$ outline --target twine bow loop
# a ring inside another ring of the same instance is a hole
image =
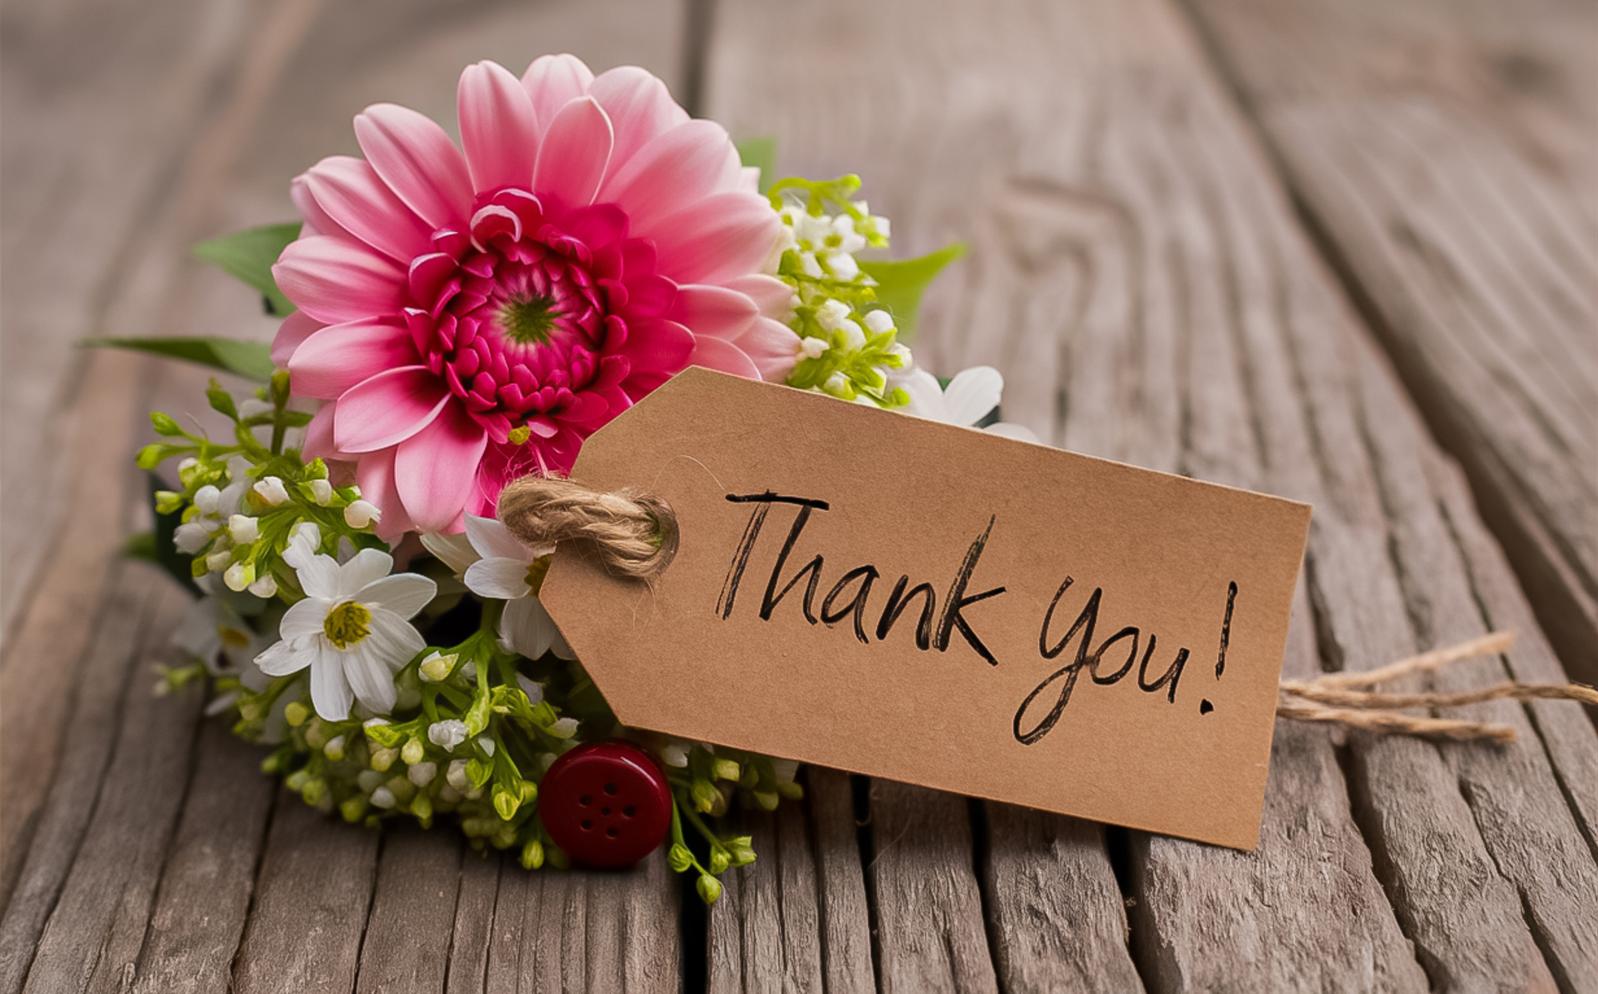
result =
[[[610,491],[597,489],[567,478],[531,475],[512,481],[503,489],[497,504],[497,516],[519,540],[533,547],[578,540],[588,545],[600,561],[612,574],[646,580],[660,574],[675,553],[678,536],[677,520],[669,505],[660,497],[632,489]]]

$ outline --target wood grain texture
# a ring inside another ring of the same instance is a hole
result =
[[[1598,43],[1598,12],[1589,5],[1552,0],[1506,7],[1489,3],[1257,3],[1250,0],[1195,0],[1195,12],[1257,115],[1272,148],[1346,278],[1355,282],[1380,338],[1436,433],[1469,474],[1483,512],[1499,535],[1572,674],[1598,680],[1598,459],[1598,338],[1598,201],[1592,179],[1598,166],[1598,120],[1591,98],[1598,84],[1591,52]]]

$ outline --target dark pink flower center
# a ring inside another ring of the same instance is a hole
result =
[[[468,233],[445,228],[433,234],[434,251],[412,261],[410,272],[411,305],[404,316],[421,358],[496,442],[504,443],[515,429],[526,426],[532,434],[548,440],[567,428],[583,436],[632,402],[622,385],[635,370],[627,345],[639,322],[660,318],[675,292],[674,285],[655,274],[653,246],[628,237],[625,216],[610,204],[552,213],[530,192],[508,189],[495,193],[474,213]]]

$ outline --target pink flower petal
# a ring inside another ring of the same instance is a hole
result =
[[[764,198],[736,192],[718,194],[683,208],[661,220],[652,236],[656,243],[661,273],[680,282],[716,283],[758,270],[776,248],[781,222],[779,217]]]
[[[376,172],[397,196],[434,229],[464,223],[469,216],[473,198],[472,186],[464,157],[437,123],[415,111],[389,103],[372,106],[355,118],[354,125],[358,144]]]
[[[659,78],[636,66],[624,66],[607,70],[595,78],[588,92],[606,112],[613,126],[615,142],[611,158],[612,168],[618,168],[655,137],[688,120],[688,114],[672,98],[666,86]]]
[[[305,175],[301,174],[291,181],[290,192],[291,201],[299,212],[303,222],[301,234],[339,234],[340,229],[315,202],[308,189]]]
[[[423,366],[410,366],[387,370],[370,377],[348,390],[337,400],[334,427],[335,444],[343,452],[365,453],[392,446],[411,437],[431,423],[450,400],[449,392],[436,376]]]
[[[398,447],[395,463],[395,479],[402,502],[417,527],[425,531],[447,530],[458,518],[475,485],[477,471],[487,444],[487,435],[476,421],[457,406],[452,405],[430,424]]]
[[[636,323],[622,351],[630,361],[635,375],[641,372],[659,372],[669,376],[679,371],[687,365],[695,345],[694,336],[686,327],[674,321],[655,319],[647,319]]]
[[[759,370],[761,379],[772,382],[783,382],[792,371],[797,362],[798,335],[786,325],[766,317],[760,317],[732,343],[746,354]]]
[[[731,340],[746,331],[759,315],[756,305],[747,295],[717,286],[701,284],[687,284],[679,287],[669,316],[685,325],[699,338],[708,336],[727,340]]]
[[[478,192],[487,192],[503,186],[525,187],[532,176],[540,131],[539,122],[527,91],[513,74],[496,63],[485,61],[466,68],[461,75],[457,92],[458,113],[463,146],[473,186]]]
[[[545,131],[534,172],[533,192],[541,197],[552,195],[569,206],[583,206],[592,203],[606,172],[610,160],[613,138],[611,123],[598,103],[589,97],[580,97],[569,102],[557,112]]]
[[[323,404],[316,411],[306,426],[301,447],[302,455],[308,460],[318,458],[326,460],[337,460],[345,458],[347,454],[338,451],[333,440],[333,428],[335,409],[335,404]]]
[[[392,260],[367,246],[344,237],[324,235],[301,237],[287,246],[272,270],[277,285],[288,298],[311,317],[327,323],[335,323],[396,313],[404,302],[405,271]]]
[[[336,399],[359,383],[386,370],[419,363],[416,350],[409,333],[404,327],[394,324],[358,321],[329,326],[314,333],[295,352],[289,365],[294,393],[320,399]]]
[[[798,300],[796,293],[788,284],[773,276],[758,273],[745,275],[726,281],[723,285],[728,289],[743,293],[753,300],[763,316],[785,322],[791,317]]]
[[[380,516],[373,530],[386,541],[393,541],[408,531],[416,529],[401,501],[395,483],[394,467],[397,449],[389,448],[361,456],[356,469],[355,480],[363,498],[379,508]]]
[[[541,129],[547,127],[561,107],[574,98],[586,94],[594,79],[593,74],[581,60],[570,54],[540,56],[532,62],[520,80],[529,95]]]
[[[736,151],[722,126],[707,120],[689,120],[654,138],[613,172],[602,188],[598,200],[617,203],[628,213],[634,235],[652,237],[662,216],[679,205],[695,203],[718,191],[736,187],[740,166]]]
[[[338,227],[368,245],[402,263],[430,249],[430,228],[399,200],[365,160],[349,156],[332,156],[322,160],[305,173],[306,188],[317,205]]]
[[[734,345],[724,340],[711,337],[697,337],[690,364],[709,368],[751,379],[761,379],[760,371],[747,355]]]
[[[271,348],[271,359],[275,366],[282,367],[287,366],[290,358],[299,345],[314,332],[323,327],[323,323],[300,311],[295,311],[285,318],[274,338]]]

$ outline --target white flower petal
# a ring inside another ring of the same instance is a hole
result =
[[[339,564],[330,556],[317,554],[305,557],[295,568],[301,588],[308,597],[329,601],[339,598]]]
[[[391,573],[394,559],[389,553],[376,549],[363,549],[339,568],[337,599],[354,599],[364,587]]]
[[[296,639],[323,633],[327,615],[332,606],[329,602],[317,597],[308,596],[292,605],[285,613],[279,625],[280,636],[285,639]]]
[[[1003,422],[998,422],[983,428],[985,432],[1004,437],[1039,444],[1043,444],[1036,434],[1026,426],[1017,423]]]
[[[367,647],[394,670],[401,668],[426,647],[426,643],[415,627],[399,615],[384,608],[374,608],[369,633],[362,645],[363,649]]]
[[[437,533],[428,533],[420,535],[420,541],[426,550],[448,566],[454,574],[461,574],[480,557],[464,533],[449,535]]]
[[[525,597],[531,593],[531,588],[527,582],[529,561],[494,556],[480,560],[467,570],[463,579],[469,590],[481,597],[513,600]]]
[[[546,610],[536,597],[530,596],[519,600],[509,602],[501,618],[499,632],[501,644],[531,659],[536,659],[548,652],[567,660],[575,659],[575,655]]]
[[[962,371],[955,376],[944,392],[944,401],[947,420],[951,423],[963,426],[972,426],[994,411],[999,405],[1003,387],[1003,378],[996,369],[988,366],[977,366]]]
[[[265,674],[272,677],[285,676],[299,671],[312,664],[317,657],[317,651],[314,644],[305,640],[297,640],[293,642],[285,641],[277,642],[255,658],[255,665]]]
[[[481,517],[467,514],[465,518],[465,529],[470,543],[481,556],[513,559],[528,563],[536,556],[516,538],[503,523],[494,518]]]
[[[353,697],[351,688],[344,672],[342,654],[329,644],[318,640],[318,656],[311,666],[311,696],[316,711],[324,720],[341,721],[348,717]]]
[[[368,648],[372,641],[368,639],[342,654],[343,673],[355,696],[366,709],[375,713],[385,714],[392,710],[398,697],[391,670],[375,648]]]
[[[947,421],[943,392],[935,376],[921,369],[915,369],[904,375],[899,385],[905,390],[909,397],[909,403],[902,409],[905,413],[936,421]]]
[[[386,609],[403,619],[409,619],[432,601],[437,592],[437,584],[431,579],[412,573],[404,573],[384,577],[368,584],[357,593],[356,598],[360,603],[373,607]]]

